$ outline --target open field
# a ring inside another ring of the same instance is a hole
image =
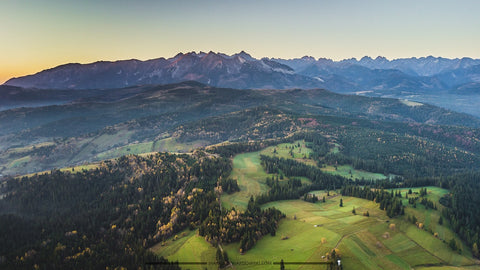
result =
[[[114,158],[130,154],[139,154],[153,152],[187,152],[191,150],[202,146],[207,143],[204,141],[196,141],[185,143],[179,143],[173,138],[167,138],[162,140],[139,143],[134,143],[119,147],[97,154],[96,158],[100,160]]]
[[[281,221],[276,236],[265,236],[250,250],[243,254],[239,254],[239,243],[233,243],[223,246],[227,251],[235,269],[278,269],[278,263],[282,259],[286,262],[325,262],[324,255],[336,247],[341,255],[344,267],[348,269],[407,269],[430,266],[455,266],[447,269],[462,269],[463,265],[468,266],[475,263],[469,254],[462,255],[451,251],[447,245],[427,232],[419,229],[405,221],[404,217],[389,219],[384,212],[378,209],[378,204],[371,201],[357,198],[336,196],[332,193],[325,203],[318,202],[314,204],[299,200],[277,201],[266,204],[262,208],[275,207],[286,214],[287,218]],[[169,257],[185,261],[192,255],[182,248],[191,248],[186,245],[180,246],[179,241],[170,250],[178,249]],[[311,269],[312,265],[288,265],[287,269]],[[344,207],[339,207],[340,197],[344,202]],[[365,217],[361,213],[369,211],[370,217]],[[325,269],[325,265],[316,265],[317,269]],[[393,222],[397,227],[392,230],[389,226]],[[355,207],[357,214],[353,215],[350,211]],[[214,260],[214,253],[211,257],[204,260],[209,261]],[[322,194],[323,190],[314,193]],[[192,245],[199,245],[195,241]],[[181,254],[187,254],[183,258]]]
[[[426,198],[434,202],[438,210],[430,209],[426,209],[425,206],[420,203],[420,199],[416,204],[416,208],[408,204],[408,199],[404,198],[408,192],[409,188],[398,189],[394,189],[394,191],[401,191],[403,199],[403,205],[406,205],[405,215],[415,216],[417,218],[418,222],[423,224],[425,230],[424,232],[430,235],[433,233],[438,233],[438,239],[435,243],[446,241],[448,242],[451,238],[456,238],[457,244],[464,254],[471,256],[469,248],[456,237],[454,232],[449,228],[447,220],[443,217],[444,223],[443,225],[438,224],[439,218],[440,220],[441,211],[444,207],[438,201],[442,196],[449,193],[449,191],[438,187],[428,186]],[[419,197],[420,188],[412,188],[412,194],[407,196],[410,198]],[[413,234],[419,232],[413,231],[409,231],[413,238]],[[433,245],[435,245],[428,241],[423,243]],[[446,253],[451,250],[447,248]]]
[[[207,262],[207,264],[201,264],[197,265],[193,264],[184,265],[180,264],[181,268],[196,269],[218,269],[217,264],[210,264],[215,262],[216,249],[197,234],[197,231],[189,231],[187,230],[178,234],[175,241],[175,236],[171,238],[163,243],[158,244],[150,249],[156,254],[164,257],[171,261],[177,261],[180,263],[184,263]]]
[[[340,152],[340,145],[338,143],[334,143],[334,147],[330,149],[330,153],[331,153],[335,154]]]
[[[70,167],[60,168],[59,170],[64,172],[67,171],[71,172],[72,173],[81,172],[84,170],[89,170],[97,168],[100,165],[97,163],[89,163],[89,164],[74,166]],[[18,177],[21,177],[25,176],[30,177],[36,174],[40,175],[43,174],[47,174],[51,172],[50,169],[49,171],[45,171],[41,172],[28,174],[20,176]]]
[[[274,146],[268,147],[261,151],[260,150],[260,154],[269,156],[273,156],[281,158],[289,159],[293,159],[299,162],[309,165],[313,166],[317,166],[316,162],[308,157],[312,151],[305,142],[306,141],[298,140],[293,143],[285,143]],[[341,165],[336,168],[336,170],[334,166],[327,166],[320,169],[327,173],[338,175],[348,178],[355,179],[368,179],[377,180],[384,179],[387,177],[385,175],[378,173],[374,173],[361,170],[355,170],[352,166],[348,165]],[[331,151],[333,153],[339,153],[339,145],[335,143]]]
[[[298,140],[293,143],[283,143],[275,146],[271,146],[266,148],[260,152],[261,155],[265,155],[275,157],[287,159],[293,159],[300,162],[304,163],[308,165],[316,166],[315,160],[309,159],[309,156],[312,151],[311,149],[307,147],[305,141]]]
[[[77,172],[81,172],[83,170],[90,170],[94,169],[98,167],[98,163],[91,163],[89,164],[76,166],[59,169],[62,171],[68,171],[73,173]]]
[[[152,148],[153,142],[147,142],[143,143],[131,144],[124,146],[115,148],[98,154],[97,157],[99,159],[107,159],[130,154],[137,154],[149,152],[152,152]]]
[[[420,229],[407,221],[406,216],[390,219],[385,212],[380,210],[377,203],[353,197],[343,197],[335,191],[330,191],[330,197],[325,190],[309,192],[318,196],[320,201],[314,204],[300,200],[277,201],[266,204],[262,208],[275,207],[287,215],[286,219],[282,220],[275,236],[267,235],[257,242],[253,248],[243,254],[239,254],[239,243],[232,243],[223,246],[236,269],[278,269],[278,264],[282,259],[286,262],[294,262],[323,263],[327,253],[336,247],[342,258],[342,263],[346,269],[408,269],[420,267],[424,269],[443,269],[437,267],[447,267],[444,269],[468,269],[475,262],[468,251],[459,254],[450,250],[448,245],[425,230]],[[265,151],[240,154],[233,159],[233,170],[232,177],[238,180],[241,191],[230,195],[222,195],[222,204],[226,207],[233,207],[244,209],[250,196],[259,194],[268,190],[264,182],[267,175],[260,165],[259,154]],[[441,232],[449,239],[456,236],[444,225],[432,226],[438,219],[438,211],[425,209],[419,202],[417,208],[407,207],[407,213],[415,213],[419,219]],[[438,203],[438,199],[449,191],[440,188],[428,187],[428,198]],[[180,255],[187,252],[181,247],[170,257],[187,261],[189,254],[184,258]],[[314,265],[289,264],[286,269],[310,269]],[[326,265],[320,264],[314,269],[325,269]],[[342,197],[344,207],[338,206]],[[214,261],[213,255],[205,261]],[[325,195],[326,203],[320,202]],[[357,214],[351,213],[354,207]],[[363,216],[368,211],[369,217]],[[395,228],[388,227],[393,223]],[[412,191],[418,192],[419,188]],[[461,243],[457,237],[457,243]],[[409,203],[405,200],[404,205]]]
[[[328,173],[336,175],[339,175],[347,178],[356,179],[361,179],[363,178],[367,180],[381,180],[386,178],[386,176],[382,174],[378,173],[374,173],[361,170],[357,170],[355,169],[350,165],[341,165],[336,167],[338,168],[336,170],[334,166],[328,166],[321,168],[322,171]]]
[[[22,147],[11,148],[6,151],[7,156],[8,155],[13,154],[19,154],[29,152],[37,148],[46,147],[55,145],[55,143],[53,142],[42,142],[44,143],[40,143]]]
[[[25,166],[31,159],[31,157],[32,156],[28,155],[21,158],[16,159],[10,162],[7,166],[9,168],[13,168],[21,166]]]
[[[222,196],[222,206],[226,208],[234,207],[238,209],[246,209],[247,203],[251,196],[255,196],[267,191],[269,188],[266,184],[266,178],[268,175],[263,169],[260,164],[260,152],[252,152],[248,153],[240,154],[234,157],[233,162],[233,169],[230,177],[237,180],[240,191],[232,194]]]

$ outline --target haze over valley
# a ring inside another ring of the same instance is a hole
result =
[[[214,86],[242,89],[287,89],[300,88],[304,89],[321,88],[340,93],[396,98],[424,102],[454,110],[480,116],[480,112],[476,106],[480,91],[480,60],[471,58],[451,59],[431,57],[396,59],[390,61],[383,57],[371,58],[366,56],[357,61],[355,58],[339,61],[322,58],[304,57],[296,59],[255,59],[244,51],[232,55],[210,52],[208,53],[200,52],[180,53],[170,59],[160,58],[145,61],[129,60],[110,62],[101,61],[88,64],[67,64],[39,72],[35,74],[8,80],[4,85],[26,88],[65,90],[66,89],[110,89],[144,85],[176,83],[191,80]],[[6,95],[0,105],[4,108],[11,108],[15,102]]]
[[[321,1],[220,1],[214,0],[190,1],[50,1],[0,1],[0,34],[0,133],[0,269],[368,269],[480,269],[480,66],[480,1]]]

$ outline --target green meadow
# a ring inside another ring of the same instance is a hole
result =
[[[316,162],[308,157],[313,152],[308,146],[308,144],[301,140],[298,140],[293,143],[285,143],[274,146],[268,147],[261,151],[260,150],[260,154],[269,156],[273,156],[281,158],[289,159],[293,159],[300,162],[304,163],[308,165],[317,166]],[[374,173],[361,170],[356,170],[350,165],[341,165],[336,167],[327,165],[329,166],[322,167],[321,170],[327,173],[338,175],[348,178],[355,179],[366,179],[379,180],[387,178],[385,175],[378,173]],[[332,153],[336,153],[340,152],[338,144],[334,144],[330,152]]]
[[[233,158],[233,169],[230,177],[237,180],[240,191],[232,194],[222,195],[222,206],[225,208],[229,208],[234,207],[238,209],[246,209],[247,204],[250,197],[258,195],[265,192],[270,188],[265,184],[268,174],[263,169],[260,164],[260,152],[251,152],[249,153],[239,154]]]
[[[31,156],[29,155],[14,160],[10,162],[7,166],[7,167],[12,168],[18,167],[20,166],[24,166],[31,160]]]
[[[298,140],[293,143],[283,143],[275,146],[271,146],[266,148],[260,152],[261,155],[274,156],[279,158],[290,159],[294,159],[305,164],[315,166],[316,162],[309,158],[312,151],[303,140]]]
[[[341,254],[343,266],[347,269],[407,269],[430,266],[455,267],[446,269],[461,269],[475,263],[468,253],[460,254],[451,251],[447,245],[427,232],[407,223],[403,217],[390,219],[386,216],[384,211],[379,210],[376,203],[362,199],[331,194],[326,203],[318,202],[314,204],[300,200],[277,201],[266,204],[262,207],[276,207],[288,216],[280,222],[276,236],[265,236],[250,250],[242,254],[239,251],[239,243],[231,243],[223,246],[236,269],[278,269],[278,264],[282,259],[286,262],[296,262],[321,263],[327,261],[324,256],[334,248]],[[190,261],[195,254],[203,254],[199,258],[209,262],[214,261],[214,249],[200,237],[192,232],[171,245],[168,241],[163,249],[154,249],[157,253],[171,259],[182,261]],[[313,265],[292,264],[288,265],[288,269],[309,269]],[[344,207],[339,206],[339,198],[343,199]],[[361,213],[369,211],[370,216],[366,217]],[[326,265],[315,265],[320,269],[324,269]],[[356,210],[356,215],[351,213],[354,206]],[[390,224],[395,224],[395,229],[390,228]],[[319,195],[324,191],[318,191]]]
[[[327,254],[335,248],[341,257],[345,269],[479,269],[468,250],[448,227],[447,221],[442,225],[438,225],[439,210],[427,209],[418,202],[416,208],[407,207],[405,216],[390,219],[376,202],[352,197],[343,197],[335,191],[318,190],[309,192],[319,197],[320,201],[314,204],[300,200],[291,200],[271,202],[262,206],[263,208],[274,207],[286,214],[286,218],[281,220],[275,236],[267,235],[258,241],[253,248],[244,253],[239,253],[239,243],[224,244],[223,248],[227,251],[234,269],[278,269],[280,260],[296,264],[287,264],[286,269],[326,269]],[[241,154],[233,157],[233,169],[231,177],[238,180],[240,192],[222,196],[222,205],[227,208],[245,209],[249,198],[267,191],[265,179],[268,176],[260,164],[260,154],[273,154],[273,149],[277,149],[276,155],[285,155],[280,148],[288,149],[294,144],[283,144],[276,147],[270,147],[261,151]],[[203,261],[210,262],[215,261],[215,249],[193,231],[172,242],[167,241],[163,246],[152,248],[156,253],[170,259],[182,261],[191,261],[194,253]],[[427,187],[428,192],[427,197],[438,205],[438,199],[449,191],[434,187]],[[443,240],[455,238],[463,253],[453,252]],[[414,215],[426,226],[422,229],[407,221],[407,214]],[[440,235],[435,236],[424,228],[431,228]],[[343,202],[343,207],[338,206],[341,198]],[[408,206],[408,200],[404,199],[403,204]],[[412,193],[418,192],[420,188],[415,188]],[[356,215],[351,212],[355,207]],[[198,269],[190,266],[184,268]],[[321,199],[325,196],[325,204]],[[303,157],[289,157],[298,159]],[[408,188],[401,192],[406,193]]]
[[[381,180],[386,178],[386,176],[382,174],[378,173],[374,173],[361,170],[357,170],[355,169],[350,165],[341,165],[336,168],[333,166],[328,165],[320,169],[324,172],[352,179],[363,179],[361,178],[368,180]]]
[[[195,263],[202,262],[208,264],[180,264],[181,268],[196,269],[218,269],[217,265],[213,264],[215,261],[216,248],[215,248],[198,235],[196,230],[192,231],[187,230],[182,232],[166,241],[153,247],[152,251],[157,254],[164,257],[170,261],[174,262],[176,261],[186,263]]]

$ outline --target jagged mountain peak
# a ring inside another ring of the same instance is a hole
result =
[[[29,88],[70,89],[101,89],[120,88],[138,85],[155,84],[167,84],[190,80],[196,81],[214,86],[236,88],[317,88],[322,86],[318,81],[302,75],[296,74],[291,67],[272,60],[257,60],[244,51],[232,55],[228,55],[211,51],[207,53],[193,51],[185,53],[181,52],[169,59],[161,58],[146,61],[134,60],[125,60],[113,62],[98,62],[90,64],[69,64],[60,66],[32,75],[11,79],[4,84]]]
[[[369,56],[365,56],[361,58],[360,62],[363,61],[372,61],[373,59]]]
[[[245,60],[246,61],[255,61],[256,59],[254,58],[249,54],[242,50],[242,51],[236,54],[232,55],[232,57],[236,57],[236,58]]]
[[[317,58],[306,56],[287,60],[275,58],[256,59],[243,50],[237,53],[229,55],[212,51],[206,52],[200,51],[182,52],[168,59],[160,58],[144,61],[134,59],[111,62],[103,61],[87,64],[70,63],[45,70],[33,75],[10,79],[4,84],[29,88],[52,89],[104,89],[128,87],[137,85],[178,83],[187,80],[192,80],[213,86],[245,89],[250,88],[286,89],[291,88],[324,88],[339,92],[359,92],[372,91],[376,94],[395,94],[400,92],[412,95],[424,92],[447,91],[468,84],[470,88],[477,88],[480,75],[473,67],[480,64],[480,60],[468,58],[452,59],[430,56],[418,58],[408,58],[389,60],[383,56],[355,58],[337,61],[325,58]]]
[[[301,57],[301,60],[308,61],[313,61],[311,62],[316,61],[314,57],[310,56],[305,56]]]

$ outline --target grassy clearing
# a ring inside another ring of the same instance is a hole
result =
[[[24,157],[16,159],[10,162],[7,166],[7,168],[14,168],[24,166],[31,160],[31,156],[29,155]]]
[[[447,244],[442,242],[441,240],[434,237],[429,233],[423,230],[417,228],[413,226],[409,226],[405,234],[413,240],[417,240],[417,244],[432,254],[449,264],[457,266],[461,265],[470,264],[474,262],[472,260],[462,255],[452,251],[447,245]],[[457,238],[457,243],[459,242]]]
[[[116,133],[111,134],[107,133],[104,133],[99,136],[95,137],[89,144],[103,146],[112,147],[115,145],[124,145],[128,143],[131,139],[132,135],[134,135],[134,131],[126,129],[120,129],[115,132]]]
[[[177,240],[173,237],[163,243],[156,245],[150,249],[157,255],[165,257],[170,261],[187,262],[205,262],[214,263],[215,259],[216,249],[207,242],[201,237],[197,235],[197,231],[188,231],[188,230],[179,234]],[[187,267],[190,269],[218,269],[217,265],[213,264],[201,265],[194,265],[182,266],[182,268]]]
[[[330,153],[336,154],[340,152],[340,145],[338,143],[334,143],[334,146],[331,150],[330,148]]]
[[[208,142],[204,141],[196,141],[185,143],[179,143],[173,138],[167,138],[162,140],[139,143],[130,144],[123,146],[114,148],[96,155],[96,158],[100,160],[115,158],[125,155],[132,154],[139,154],[155,152],[187,152],[191,150],[208,144]]]
[[[153,147],[152,146],[152,151],[161,152],[187,152],[192,150],[209,144],[209,142],[208,141],[198,140],[190,142],[185,143],[181,143],[177,142],[175,138],[170,137],[161,140],[155,141]]]
[[[8,155],[13,154],[20,154],[29,152],[35,149],[36,147],[37,149],[40,148],[55,145],[55,143],[53,142],[43,142],[41,143],[35,144],[22,147],[11,148],[6,151],[7,156]]]
[[[410,229],[411,236],[416,235],[418,236],[418,233],[422,232],[429,236],[424,238],[428,241],[422,241],[422,244],[435,250],[438,256],[445,256],[446,261],[454,265],[464,264],[463,260],[464,256],[456,256],[444,255],[452,252],[448,247],[445,249],[441,248],[439,249],[435,249],[435,244],[431,244],[432,238],[435,238],[435,243],[439,244],[441,242],[443,247],[445,246],[442,240],[448,241],[454,237],[459,247],[467,257],[472,257],[469,249],[456,235],[448,226],[448,223],[444,217],[444,225],[438,224],[443,206],[438,201],[442,196],[449,193],[448,190],[437,187],[427,186],[427,194],[426,198],[434,202],[439,210],[427,209],[418,201],[415,208],[408,204],[408,199],[404,199],[409,189],[393,189],[396,191],[400,190],[403,198],[403,204],[408,206],[405,211],[406,215],[414,216],[419,220],[417,221],[424,224],[424,230],[413,231]],[[417,197],[420,190],[420,188],[412,188],[412,194],[408,198]],[[431,232],[430,234],[428,230],[438,234],[438,239],[433,237]],[[410,224],[406,224],[404,230],[408,231],[406,227]]]
[[[84,170],[91,170],[96,168],[99,167],[99,163],[90,163],[92,164],[87,164],[70,167],[67,167],[59,169],[60,171],[65,172],[67,171],[72,173],[76,173],[81,172]],[[24,176],[29,177],[33,176],[37,174],[40,175],[44,174],[48,174],[52,171],[49,170],[48,171],[44,171],[40,172],[27,174],[19,176],[19,177],[23,177]]]
[[[113,149],[99,154],[98,153],[97,158],[101,159],[117,157],[130,154],[139,154],[148,152],[152,152],[152,148],[153,142],[144,142],[146,143],[131,144]]]
[[[260,152],[252,152],[250,153],[240,154],[234,157],[233,162],[233,169],[230,177],[237,180],[240,190],[241,191],[228,195],[222,196],[222,203],[223,207],[228,208],[234,207],[238,209],[246,209],[247,203],[251,196],[255,196],[268,191],[269,187],[266,185],[265,180],[268,175],[263,169],[260,164]]]
[[[426,261],[439,261],[436,263],[441,263],[455,266],[468,265],[473,263],[470,251],[448,226],[447,221],[442,225],[438,224],[443,206],[439,204],[438,200],[444,195],[449,193],[448,190],[435,187],[427,187],[427,193],[426,198],[434,202],[439,210],[427,209],[418,201],[415,208],[408,204],[408,200],[404,198],[409,189],[395,189],[395,191],[401,190],[403,200],[403,204],[407,205],[405,217],[396,218],[395,221],[404,235],[400,236],[396,235],[391,239],[384,242],[387,246],[390,245],[391,249],[401,253],[405,250],[409,251],[408,246],[413,244],[404,242],[406,237],[424,251],[416,255],[409,256],[409,262],[413,265],[424,265]],[[456,240],[457,244],[462,250],[462,254],[452,251],[443,240],[448,241],[453,238]],[[407,215],[416,217],[419,223],[423,224],[423,230],[409,223],[406,219]],[[409,197],[417,197],[421,188],[412,188],[412,193]],[[429,254],[436,259],[421,258],[423,253]],[[434,237],[433,233],[438,233],[438,238]],[[407,245],[403,249],[401,245]],[[392,243],[396,246],[391,247]]]
[[[281,221],[279,228],[275,237],[268,235],[261,239],[254,248],[242,255],[238,251],[238,243],[234,243],[226,246],[230,259],[237,269],[278,269],[278,265],[270,264],[273,262],[278,262],[282,259],[287,262],[295,262],[318,261],[317,255],[324,254],[332,248],[341,236],[333,232],[321,227],[314,227],[312,224],[293,219],[293,217],[290,217],[285,220]],[[268,265],[241,265],[242,262],[247,262],[254,263],[263,261],[271,263]],[[282,236],[288,236],[287,240],[281,240]],[[325,238],[324,243],[322,243],[322,238]],[[293,265],[289,267],[295,269]]]
[[[383,242],[392,252],[397,253],[413,248],[418,245],[416,243],[411,240],[406,236],[403,234],[398,233],[393,236],[393,237],[389,238]]]
[[[259,152],[263,155],[274,156],[281,158],[288,159],[294,159],[301,162],[306,163],[310,165],[315,165],[315,162],[313,160],[309,159],[309,155],[313,152],[311,149],[307,147],[306,142],[302,140],[298,140],[293,143],[285,143],[274,146],[269,147]]]
[[[68,171],[72,173],[80,172],[84,170],[91,170],[96,168],[100,165],[97,163],[91,163],[93,164],[88,164],[71,167],[63,168],[59,170],[62,171]]]
[[[374,259],[375,256],[369,256],[356,242],[351,239],[345,239],[339,246],[339,248],[342,252],[343,258],[342,260],[345,267],[348,265],[354,265],[356,269],[377,269],[378,267]]]
[[[322,171],[328,173],[341,176],[352,179],[361,179],[363,178],[368,180],[372,179],[373,180],[381,180],[386,178],[386,176],[382,174],[379,173],[375,173],[359,170],[354,169],[352,166],[348,165],[340,165],[342,166],[337,166],[337,170],[334,166],[328,166],[321,168]]]

